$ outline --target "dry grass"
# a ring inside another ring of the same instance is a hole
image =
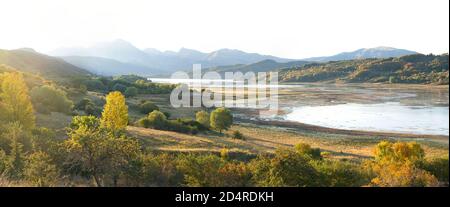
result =
[[[310,136],[306,136],[298,133],[277,128],[266,128],[254,126],[242,125],[235,125],[224,135],[210,134],[190,135],[165,131],[135,127],[129,127],[128,130],[131,135],[140,139],[144,145],[156,150],[169,151],[217,152],[224,148],[228,149],[232,152],[244,152],[253,154],[268,153],[274,152],[277,148],[292,147],[298,143],[306,143],[319,148],[323,151],[329,152],[332,158],[338,158],[355,159],[368,158],[372,156],[374,147],[377,142],[363,142],[352,145],[345,143],[343,144],[338,140],[327,138],[319,138]],[[423,145],[428,157],[442,156],[448,153],[448,148],[442,148]],[[246,140],[238,140],[231,138],[231,131],[238,130],[245,136]]]

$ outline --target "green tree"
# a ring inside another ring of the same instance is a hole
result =
[[[9,157],[8,164],[6,170],[6,174],[11,178],[16,179],[20,179],[23,177],[23,173],[26,157],[25,159],[25,154],[23,150],[23,146],[19,141],[17,138],[13,138],[11,144],[11,151]]]
[[[133,97],[139,94],[137,93],[139,92],[137,88],[135,87],[127,87],[124,93],[125,96],[128,97]]]
[[[73,102],[68,99],[65,92],[61,90],[54,87],[54,86],[45,85],[40,87],[36,87],[31,90],[31,96],[33,103],[37,104],[41,104],[42,106],[47,107],[50,111],[66,113],[67,114],[71,113],[73,106]]]
[[[29,130],[35,126],[35,116],[28,89],[22,74],[15,72],[10,73],[6,73],[6,75],[3,75],[0,90],[0,106],[2,118],[2,121],[9,122],[17,122],[22,125],[24,129]]]
[[[210,126],[210,114],[208,112],[201,110],[203,111],[198,111],[196,114],[196,121],[203,125],[204,127],[209,128]]]
[[[93,179],[96,186],[111,185],[116,186],[120,177],[129,169],[130,163],[133,160],[140,154],[140,147],[137,141],[123,136],[113,136],[106,130],[100,126],[100,121],[96,118],[92,116],[78,116],[73,118],[71,126],[68,131],[69,139],[64,142],[65,146],[68,152],[68,163],[74,163],[72,165],[81,167],[81,174],[87,175]],[[109,177],[110,182],[106,181]]]
[[[159,110],[159,107],[155,104],[153,102],[147,101],[145,101],[140,104],[139,103],[139,108],[140,112],[147,115],[152,112],[156,110]]]
[[[165,115],[162,112],[158,111],[154,111],[150,113],[147,118],[149,123],[149,126],[156,129],[165,129],[167,126],[167,119]]]
[[[59,176],[58,170],[54,164],[53,165],[50,157],[46,152],[38,151],[28,156],[27,161],[25,166],[24,175],[25,179],[32,183],[34,185],[38,187],[42,187],[53,186],[57,184]]]
[[[210,121],[211,127],[217,130],[221,133],[222,133],[222,130],[226,130],[227,129],[232,125],[233,121],[233,117],[229,109],[223,108],[218,108],[211,112],[210,119]]]
[[[121,132],[125,131],[126,127],[128,123],[128,106],[126,105],[125,98],[120,92],[110,92],[106,97],[106,103],[103,112],[102,111],[101,125],[116,135]]]

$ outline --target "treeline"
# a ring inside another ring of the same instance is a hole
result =
[[[73,87],[91,91],[104,92],[119,91],[128,97],[135,96],[139,94],[160,94],[169,93],[177,86],[172,84],[166,84],[154,83],[147,79],[139,76],[133,75],[122,75],[117,77],[99,77],[83,78],[73,79],[72,82]]]
[[[415,54],[396,58],[376,59],[347,60],[343,61],[332,61],[325,63],[313,63],[305,65],[301,67],[285,69],[280,71],[280,80],[288,82],[319,82],[324,81],[339,82],[362,83],[368,82],[375,83],[392,83],[437,84],[449,84],[449,59],[448,54],[438,55],[429,55]]]
[[[223,149],[219,155],[199,153],[170,153],[155,152],[143,145],[135,138],[127,135],[126,128],[129,123],[128,116],[128,107],[121,92],[116,91],[108,94],[100,117],[90,116],[74,116],[70,125],[66,130],[66,137],[57,137],[52,130],[36,126],[32,98],[21,73],[5,73],[0,75],[0,186],[7,186],[223,186],[297,186],[301,187],[320,186],[431,186],[448,185],[449,157],[430,160],[425,159],[425,153],[421,146],[415,142],[408,143],[400,142],[396,143],[382,142],[376,146],[374,158],[359,162],[333,159],[329,157],[329,153],[302,143],[297,144],[294,148],[284,148],[270,154],[265,154],[249,159],[231,158],[229,150]],[[227,129],[232,124],[232,117],[228,110],[220,108],[210,113],[198,112],[196,122],[220,132]],[[165,115],[154,109],[150,114]],[[234,136],[244,136],[236,132]]]

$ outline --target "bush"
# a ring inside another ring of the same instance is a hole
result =
[[[370,179],[367,173],[364,172],[362,167],[358,164],[346,161],[332,160],[315,160],[311,162],[311,163],[320,175],[320,185],[326,187],[360,187],[370,182]]]
[[[135,87],[129,87],[125,89],[124,95],[127,97],[133,97],[137,95],[138,95],[138,89]]]
[[[425,170],[429,172],[436,177],[439,181],[447,184],[448,186],[449,180],[449,158],[447,157],[443,157],[445,158],[435,158],[425,162],[424,163],[422,167]]]
[[[154,103],[149,101],[146,101],[140,104],[139,105],[139,111],[144,114],[148,114],[156,110],[159,110],[159,107],[155,104]]]
[[[157,155],[149,154],[144,155],[143,158],[142,174],[143,182],[139,183],[148,186],[156,186],[161,187],[180,186],[183,182],[184,176],[178,168],[177,163],[177,157],[165,153]]]
[[[245,138],[243,134],[239,131],[233,131],[232,137],[235,139],[245,140]]]
[[[196,121],[203,125],[204,127],[209,128],[210,126],[210,116],[208,112],[202,110],[202,111],[197,112],[196,115]]]
[[[409,161],[404,162],[406,163],[390,162],[381,162],[373,164],[372,169],[376,176],[371,182],[371,186],[388,187],[425,187],[438,186],[438,180],[432,175],[428,172],[424,170],[417,168],[414,164]]]
[[[274,158],[264,157],[259,157],[250,163],[251,169],[253,173],[253,179],[257,186],[268,187],[268,186],[275,187],[291,186],[292,187],[303,187],[320,186],[319,174],[309,162],[306,158],[298,153],[288,149],[280,149],[276,151]]]
[[[147,118],[149,122],[149,126],[152,128],[159,129],[166,129],[167,123],[167,119],[165,115],[162,112],[158,111],[154,111],[150,113]]]
[[[100,116],[102,111],[102,109],[101,108],[96,106],[90,99],[86,98],[83,99],[75,105],[75,109],[84,111],[86,114],[87,115]]]
[[[73,106],[73,102],[69,100],[66,96],[65,92],[52,86],[44,85],[46,86],[37,87],[33,88],[30,93],[32,100],[35,105],[40,105],[39,109],[40,108],[47,107],[49,111],[59,112],[69,114],[72,110]],[[41,111],[43,111],[42,108]]]
[[[122,93],[124,93],[126,91],[127,87],[128,86],[118,83],[116,84],[112,87],[112,91],[118,91]]]
[[[375,159],[378,161],[402,162],[409,161],[415,162],[418,161],[422,161],[425,155],[424,151],[418,143],[414,142],[408,142],[410,143],[402,142],[392,143],[387,141],[383,141],[376,145],[375,152]]]
[[[103,83],[103,82],[97,79],[93,79],[91,80],[87,80],[83,82],[83,85],[85,85],[87,89],[87,90],[94,91],[103,91],[107,89],[107,88]]]
[[[320,149],[318,148],[310,148],[312,147],[308,144],[300,143],[296,145],[295,146],[295,151],[300,154],[304,156],[306,156],[312,159],[320,159],[322,158]]]
[[[210,121],[211,127],[217,130],[221,133],[222,131],[227,129],[232,125],[233,121],[233,117],[230,111],[231,110],[229,110],[225,108],[218,108],[211,112],[210,119]]]

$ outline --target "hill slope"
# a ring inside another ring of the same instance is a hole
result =
[[[87,76],[92,74],[84,69],[83,69],[70,64],[61,59],[45,55],[28,50],[0,50],[0,64],[8,65],[21,71],[33,74],[39,75],[47,79],[59,82],[69,82],[72,78]]]
[[[321,57],[316,57],[304,59],[304,60],[308,61],[325,62],[331,61],[350,60],[356,59],[375,58],[381,58],[398,57],[406,55],[417,54],[417,52],[389,47],[377,47],[375,48],[363,48],[355,51],[349,52],[345,52],[337,54],[337,55]]]
[[[445,84],[449,84],[449,58],[448,54],[438,55],[428,55],[417,54],[404,56],[397,58],[373,59],[352,60],[340,61],[335,61],[324,63],[316,63],[308,64],[304,66],[291,69],[285,69],[280,72],[280,81],[291,82],[314,82],[327,81],[350,82],[389,82],[394,83]]]
[[[264,72],[275,71],[279,69],[298,67],[302,66],[310,62],[305,61],[293,61],[284,63],[280,63],[273,60],[264,60],[259,62],[247,65],[243,64],[224,66],[213,67],[204,69],[203,72],[213,71],[218,72],[222,75],[226,72],[240,72],[244,73],[249,72]]]

